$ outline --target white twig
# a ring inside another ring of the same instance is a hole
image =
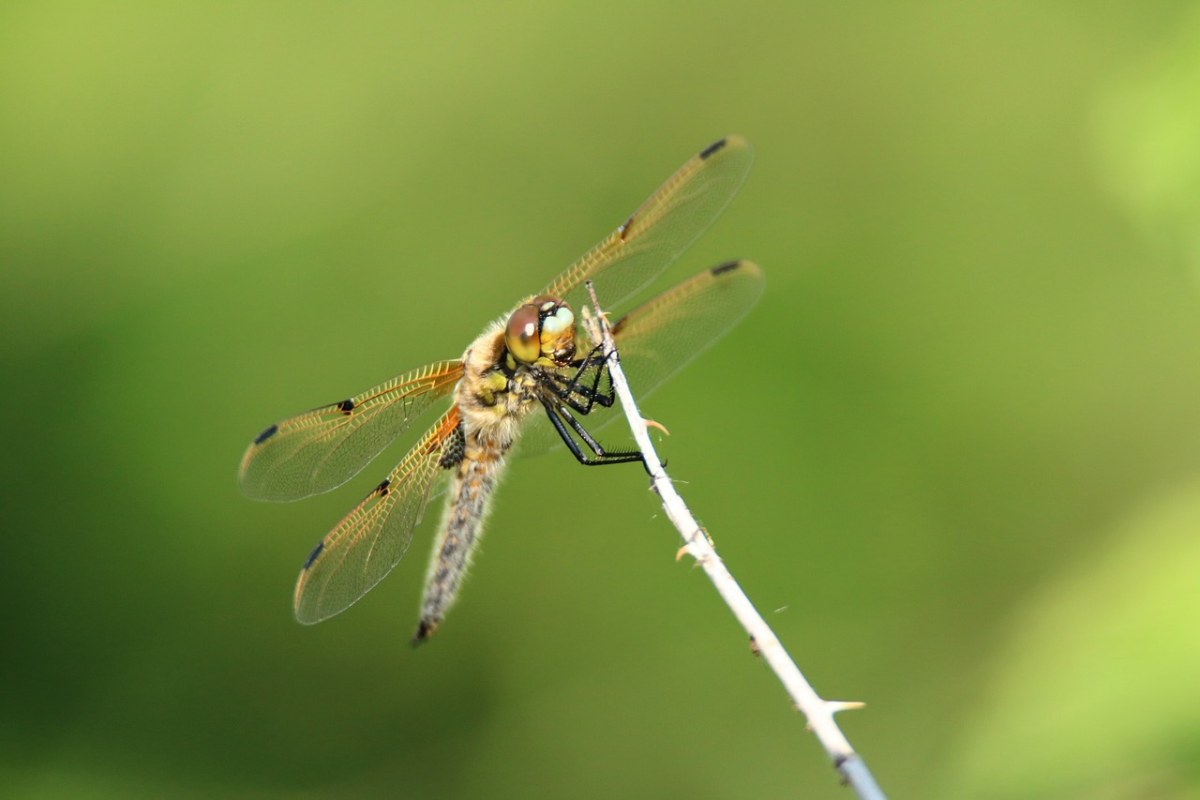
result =
[[[809,684],[773,632],[742,590],[718,555],[708,534],[696,521],[677,492],[657,456],[648,433],[646,421],[642,418],[620,366],[618,354],[608,325],[589,280],[588,289],[595,311],[590,327],[593,336],[602,343],[614,389],[619,397],[633,435],[667,515],[685,541],[678,556],[689,554],[701,565],[719,593],[748,634],[752,645],[776,674],[796,706],[807,718],[808,727],[817,737],[846,783],[864,800],[885,800],[885,796],[862,759],[853,749],[834,721],[834,715],[837,711],[862,707],[862,703],[823,700]]]

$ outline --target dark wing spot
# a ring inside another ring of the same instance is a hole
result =
[[[726,145],[727,141],[723,138],[711,144],[699,153],[699,157],[703,160],[708,158],[720,150]]]
[[[323,551],[325,547],[325,541],[322,539],[309,555],[304,564],[303,570],[308,570],[317,559]]]
[[[618,229],[619,235],[621,240],[624,241],[628,239],[629,233],[635,218],[634,216],[630,216]]]
[[[730,261],[711,268],[710,271],[713,276],[718,276],[738,269],[742,262],[734,260],[736,261]]]
[[[253,443],[256,445],[260,445],[275,434],[278,430],[278,424],[273,424],[263,431],[255,438]]]
[[[389,492],[390,480],[385,479],[378,485],[374,491],[374,493],[380,496],[386,496]]]
[[[337,408],[344,413],[348,414],[352,412],[355,407],[354,399],[346,399],[335,405]]]

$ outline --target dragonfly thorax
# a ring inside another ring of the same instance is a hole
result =
[[[504,340],[508,353],[514,362],[527,365],[536,364],[544,366],[560,367],[569,363],[574,358],[576,329],[574,313],[563,300],[542,296],[537,296],[517,307],[510,316],[505,327]]]

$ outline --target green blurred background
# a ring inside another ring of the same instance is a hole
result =
[[[432,531],[428,524],[395,574],[349,613],[311,629],[293,622],[289,597],[298,566],[318,538],[388,470],[397,448],[339,492],[284,506],[241,498],[233,479],[244,445],[271,420],[357,391],[425,361],[456,356],[481,327],[608,232],[687,156],[724,133],[742,132],[758,147],[755,171],[728,213],[665,280],[741,255],[761,263],[769,281],[764,301],[738,329],[649,400],[644,410],[672,428],[661,450],[734,571],[821,694],[869,703],[839,721],[893,798],[1200,798],[1200,8],[1184,3],[697,3],[509,4],[37,3],[0,6],[0,347],[4,392],[0,783],[9,797],[847,797],[821,751],[698,570],[673,561],[677,543],[637,468],[582,471],[563,452],[513,465],[464,598],[429,647],[408,647]]]

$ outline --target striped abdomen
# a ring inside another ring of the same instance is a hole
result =
[[[457,466],[450,493],[446,517],[434,550],[425,586],[420,622],[413,643],[419,643],[432,634],[455,599],[482,531],[483,524],[489,510],[491,496],[503,470],[505,453],[508,448],[483,449],[477,445],[468,447],[463,459]]]

